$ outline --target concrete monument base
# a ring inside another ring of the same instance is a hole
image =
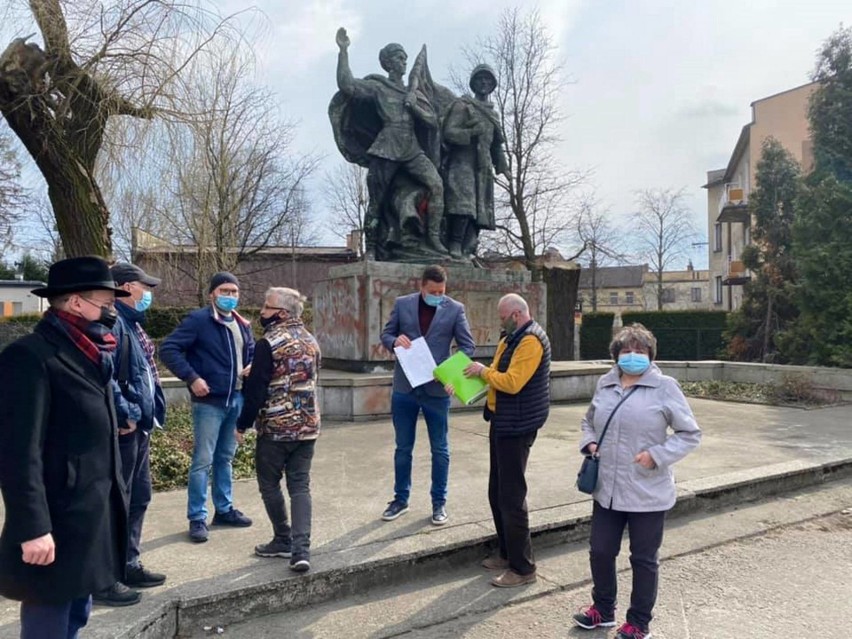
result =
[[[329,279],[319,282],[315,288],[313,300],[313,323],[314,333],[322,347],[324,367],[353,372],[370,372],[391,369],[394,359],[380,342],[381,332],[389,317],[397,297],[418,291],[424,265],[366,261],[332,268]],[[544,326],[546,315],[546,286],[540,282],[533,282],[529,271],[480,269],[469,265],[442,264],[448,271],[447,294],[465,305],[467,317],[477,346],[476,357],[491,358],[499,338],[499,323],[496,309],[498,300],[507,293],[518,293],[528,301],[532,316]]]

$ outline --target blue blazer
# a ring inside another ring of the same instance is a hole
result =
[[[469,356],[473,356],[475,345],[466,316],[463,304],[445,295],[443,302],[438,306],[425,338],[435,361],[438,365],[450,356],[451,345],[454,338],[458,348]],[[382,333],[381,342],[393,354],[393,343],[398,336],[405,335],[412,340],[421,337],[419,318],[419,304],[420,292],[398,297]],[[413,389],[398,362],[394,369],[393,390],[397,392],[410,393]],[[420,387],[430,396],[447,397],[443,387],[439,382],[434,381]]]

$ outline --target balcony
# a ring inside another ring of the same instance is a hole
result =
[[[720,203],[717,222],[730,223],[739,223],[748,224],[750,221],[750,214],[748,208],[748,201],[743,188],[729,184],[725,186],[725,192]]]
[[[728,286],[741,285],[749,281],[751,278],[750,272],[746,269],[744,263],[740,260],[729,256],[725,269],[725,274],[723,278],[723,284]]]

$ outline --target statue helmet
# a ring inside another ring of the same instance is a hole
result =
[[[391,42],[380,50],[379,55],[379,61],[381,66],[385,71],[389,71],[387,64],[391,56],[398,51],[406,52],[401,44]]]
[[[496,74],[493,69],[489,65],[485,64],[478,64],[472,71],[470,76],[469,85],[472,91],[474,90],[473,85],[473,81],[476,76],[480,74],[485,74],[489,75],[496,88],[497,82],[497,78]]]

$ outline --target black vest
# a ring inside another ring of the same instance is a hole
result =
[[[514,351],[524,336],[533,335],[539,340],[543,348],[541,362],[533,375],[521,391],[513,395],[496,390],[496,411],[490,415],[490,420],[498,436],[508,436],[524,434],[541,428],[548,418],[550,401],[550,376],[551,348],[549,340],[541,326],[534,321],[530,321],[527,325],[515,331],[511,336],[497,366],[497,371],[504,372],[508,370]]]

